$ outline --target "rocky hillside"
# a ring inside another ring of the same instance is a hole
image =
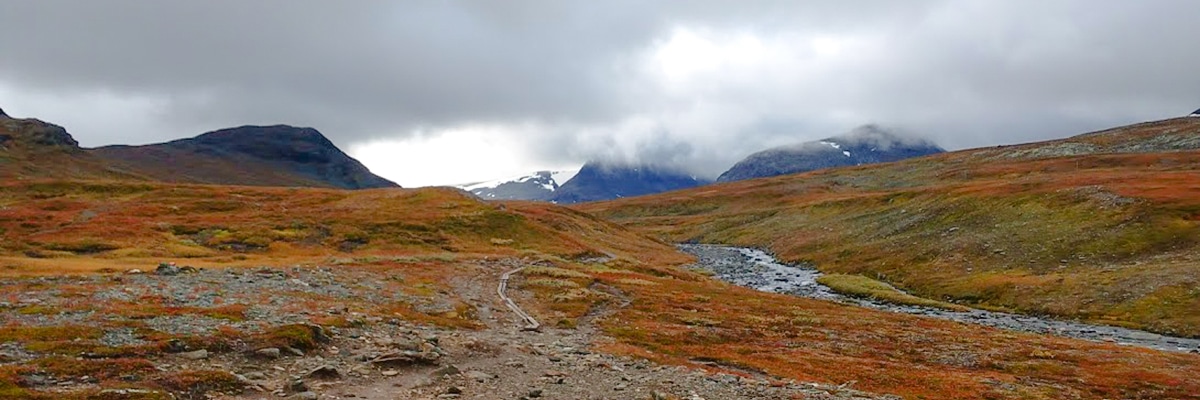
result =
[[[717,182],[725,182],[805,172],[827,168],[870,164],[895,161],[944,152],[942,148],[926,140],[903,138],[875,125],[867,125],[855,129],[848,133],[818,141],[774,148],[750,155],[719,176]]]
[[[566,204],[606,200],[644,195],[700,186],[709,182],[677,169],[647,164],[639,165],[605,163],[601,162],[589,162],[572,178],[561,186],[551,200],[557,203]]]
[[[71,179],[145,179],[129,171],[122,171],[110,165],[104,160],[79,147],[77,142],[63,127],[32,118],[12,118],[0,110],[0,180],[8,181],[34,179],[62,178]]]
[[[579,206],[585,210],[669,240],[722,243],[769,248],[787,262],[813,262],[823,271],[881,280],[926,298],[951,301],[986,308],[1081,319],[1191,337],[1200,335],[1200,239],[1200,118],[1179,118],[1122,127],[1048,142],[968,150],[884,164],[830,169],[801,174],[728,183],[694,190]]]
[[[317,130],[283,125],[268,126],[246,126],[209,132],[193,138],[146,146],[108,146],[90,150],[94,154],[119,168],[167,182],[273,186],[300,186],[354,189],[398,187],[395,183],[375,175],[359,162],[343,152]]]

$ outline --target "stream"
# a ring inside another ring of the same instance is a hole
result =
[[[1110,342],[1167,351],[1200,353],[1200,339],[1179,338],[1131,329],[1022,315],[973,309],[967,313],[926,307],[902,305],[842,295],[815,281],[822,273],[814,268],[791,266],[782,263],[766,252],[758,249],[698,244],[681,244],[679,249],[698,258],[695,268],[710,270],[716,279],[757,290],[846,303],[880,310],[926,316],[1017,331],[1054,335],[1100,342]]]

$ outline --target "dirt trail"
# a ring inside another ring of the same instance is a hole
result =
[[[520,267],[504,273],[500,278],[497,291],[498,295],[508,308],[518,315],[526,324],[523,330],[530,331],[536,331],[540,329],[540,323],[527,313],[509,297],[507,296],[506,291],[509,280],[513,274],[521,271],[526,267]]]
[[[568,330],[542,326],[540,331],[528,330],[528,315],[517,306],[512,312],[492,313],[491,310],[506,310],[501,304],[515,303],[508,294],[520,297],[518,268],[496,276],[494,272],[456,281],[456,293],[474,302],[487,326],[483,330],[443,332],[439,335],[439,345],[448,354],[439,365],[405,370],[393,377],[379,376],[367,381],[350,381],[327,388],[319,398],[390,399],[708,399],[863,399],[888,398],[827,385],[750,379],[731,374],[711,374],[697,368],[655,365],[649,362],[596,353],[590,350],[593,344],[606,339],[599,334],[596,323],[628,304],[628,300],[614,288],[597,288],[609,292],[619,299],[583,318],[577,328]],[[479,296],[480,286],[489,280],[497,285],[499,295],[487,300]]]

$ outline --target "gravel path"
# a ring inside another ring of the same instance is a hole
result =
[[[822,274],[814,268],[785,265],[766,252],[756,249],[712,245],[685,244],[678,246],[681,250],[698,257],[699,261],[693,268],[711,271],[717,279],[758,290],[847,303],[881,310],[927,316],[1012,330],[1145,347],[1159,350],[1200,353],[1200,339],[1177,338],[1143,331],[1107,326],[1013,314],[978,310],[959,312],[923,307],[900,305],[844,296],[815,281]]]

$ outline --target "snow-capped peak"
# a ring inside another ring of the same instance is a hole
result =
[[[559,189],[559,187],[578,173],[579,169],[548,171],[539,171],[532,174],[474,183],[456,186],[459,188],[471,192],[477,196],[487,199],[520,200],[543,200]]]

